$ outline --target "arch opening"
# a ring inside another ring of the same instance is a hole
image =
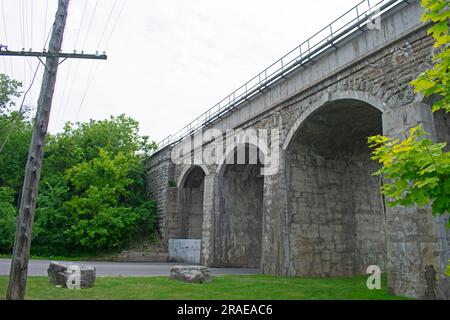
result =
[[[195,239],[199,240],[202,239],[203,213],[204,190],[205,172],[201,167],[195,165],[189,172],[184,180],[179,187],[179,222],[180,228],[178,237],[186,239]]]
[[[298,276],[341,276],[363,274],[369,265],[377,265],[384,269],[386,262],[386,248],[383,198],[380,193],[380,179],[371,175],[379,168],[371,158],[370,151],[367,145],[367,136],[382,134],[382,125],[381,112],[365,102],[346,99],[326,103],[303,121],[288,146],[286,152],[286,175],[288,194],[288,208],[291,222],[290,229],[292,264]]]
[[[215,244],[216,248],[215,264],[220,267],[259,268],[261,259],[262,243],[263,205],[264,178],[261,174],[263,160],[258,149],[252,145],[246,144],[236,148],[228,155],[219,174],[219,218],[216,226],[217,232]]]

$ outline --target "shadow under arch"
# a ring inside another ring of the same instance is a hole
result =
[[[319,101],[309,106],[299,117],[294,123],[288,133],[283,144],[283,150],[287,150],[287,149],[293,138],[307,118],[308,118],[316,112],[327,105],[334,102],[343,100],[347,100],[359,102],[369,105],[376,109],[382,113],[385,111],[386,104],[383,100],[375,96],[359,91],[346,91],[344,92],[337,92],[324,95]]]
[[[371,174],[377,170],[378,166],[372,159],[367,142],[367,136],[382,134],[382,111],[384,107],[376,107],[365,99],[357,99],[355,93],[348,98],[342,95],[331,95],[322,101],[309,107],[307,111],[298,118],[282,146],[285,151],[285,176],[288,193],[289,238],[291,244],[290,263],[295,275],[325,277],[364,274],[368,266],[377,265],[384,269],[386,265],[386,248],[384,204],[380,191],[381,180]]]
[[[208,169],[202,165],[194,165],[185,168],[178,181],[178,205],[175,220],[175,224],[178,228],[173,237],[187,239],[202,239],[203,223],[204,184],[205,182],[205,176],[209,174]]]
[[[214,265],[218,267],[255,268],[260,268],[262,250],[264,177],[260,174],[263,167],[264,156],[254,144],[239,144],[227,153],[217,171],[218,181],[218,210],[215,224],[214,259]]]

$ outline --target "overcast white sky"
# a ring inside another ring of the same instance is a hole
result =
[[[50,132],[57,133],[66,121],[86,121],[90,119],[102,119],[123,113],[138,120],[141,125],[141,132],[158,141],[177,131],[287,52],[356,4],[360,0],[317,0],[311,1],[285,0],[71,0],[68,22],[64,40],[63,51],[83,50],[87,53],[106,50],[108,55],[108,61],[68,60],[60,65],[50,124]],[[1,8],[0,43],[7,44],[11,50],[30,49],[41,50],[54,17],[57,0],[0,0]],[[1,57],[0,62],[0,71],[23,82],[26,90],[37,64],[37,59],[17,57],[9,58]],[[35,106],[38,97],[42,68],[27,100],[27,105]]]

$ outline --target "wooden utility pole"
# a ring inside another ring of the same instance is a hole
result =
[[[21,300],[25,298],[25,293],[32,232],[32,226],[34,219],[37,193],[40,179],[41,165],[43,157],[44,141],[47,131],[54,90],[59,62],[59,57],[50,57],[46,58],[45,68],[38,102],[38,106],[36,116],[33,127],[32,138],[25,170],[25,176],[22,191],[22,195],[20,203],[19,215],[17,219],[16,233],[7,294],[7,299]],[[59,0],[51,37],[48,52],[59,54],[61,49],[68,11],[69,0]]]
[[[69,0],[58,0],[58,6],[54,22],[48,50],[43,52],[25,51],[12,51],[0,49],[0,56],[37,57],[42,63],[41,56],[46,58],[45,67],[36,115],[34,122],[31,142],[25,172],[25,176],[21,195],[19,213],[17,221],[14,247],[7,295],[7,299],[14,300],[24,299],[32,234],[32,226],[34,219],[36,204],[36,199],[39,185],[45,138],[47,131],[53,96],[59,64],[69,58],[86,59],[107,60],[106,54],[96,54],[72,53],[62,53],[61,49],[66,21],[68,14]],[[60,57],[64,60],[59,61]]]

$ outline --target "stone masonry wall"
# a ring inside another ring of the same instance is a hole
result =
[[[162,240],[167,243],[167,239],[165,235],[166,228],[165,224],[167,200],[167,194],[169,186],[169,181],[173,180],[174,170],[174,165],[170,158],[171,148],[165,148],[150,157],[146,163],[146,174],[145,181],[147,197],[157,202],[157,212],[158,218],[157,223],[158,231]]]
[[[218,223],[215,241],[216,245],[216,264],[220,266],[252,268],[259,268],[260,264],[262,245],[262,213],[264,180],[260,173],[260,166],[256,165],[227,165],[224,175],[221,178],[220,207],[217,218]]]

